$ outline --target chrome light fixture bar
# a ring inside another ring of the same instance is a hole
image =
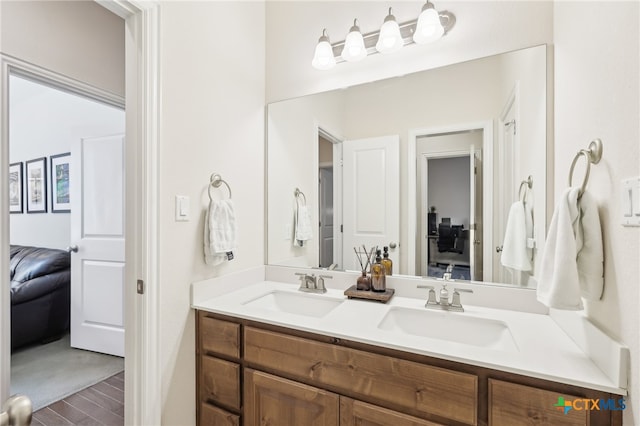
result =
[[[324,70],[332,68],[335,64],[348,61],[343,55],[349,57],[349,61],[359,60],[371,54],[382,53],[386,54],[394,52],[407,45],[414,44],[424,44],[433,42],[445,35],[452,29],[456,22],[455,15],[448,11],[436,11],[432,3],[428,0],[423,7],[419,17],[413,20],[398,24],[400,35],[402,39],[402,45],[385,46],[385,42],[381,37],[381,33],[385,32],[387,27],[395,26],[395,20],[391,8],[380,30],[367,33],[362,35],[366,55],[359,51],[355,60],[348,56],[349,48],[345,49],[345,44],[354,39],[359,39],[359,28],[355,19],[346,39],[335,43],[330,42],[325,28],[316,48],[316,53],[320,48],[323,53],[323,57],[320,61],[317,52],[311,64],[317,69]],[[329,44],[333,53],[333,58],[327,57]],[[435,15],[439,18],[440,29],[434,19]],[[415,33],[419,26],[426,30]],[[317,66],[320,62],[323,66]]]

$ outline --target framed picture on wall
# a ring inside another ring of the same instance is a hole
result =
[[[47,213],[47,207],[46,164],[46,157],[31,160],[26,162],[26,201],[27,213]]]
[[[10,213],[23,213],[23,163],[21,162],[9,164],[9,207]]]
[[[50,157],[51,177],[51,209],[52,213],[66,213],[70,212],[69,176],[70,159],[71,159],[70,153],[62,153],[64,154],[55,155]]]

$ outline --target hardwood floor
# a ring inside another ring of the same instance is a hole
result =
[[[105,380],[54,403],[33,413],[32,426],[61,426],[65,425],[120,426],[124,424],[124,371]]]

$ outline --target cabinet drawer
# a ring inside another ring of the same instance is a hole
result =
[[[218,354],[238,359],[240,355],[240,325],[235,323],[230,322],[208,317],[206,312],[200,312],[200,322],[199,324],[200,342],[201,347],[204,354]]]
[[[558,398],[563,397],[566,401],[582,398],[574,396],[506,382],[493,379],[489,379],[489,426],[500,426],[504,425],[509,426],[544,424],[559,426],[566,426],[589,425],[588,411],[571,409],[566,413],[553,405],[558,403]]]
[[[200,403],[200,415],[199,426],[240,426],[240,417],[214,406],[204,403]]]
[[[477,379],[475,375],[466,374],[390,357],[254,328],[245,327],[245,360],[250,363],[277,371],[306,383],[326,386],[331,390],[353,396],[366,401],[419,416],[434,415],[471,425],[477,425]]]
[[[389,425],[398,426],[442,426],[442,425],[394,411],[345,397],[340,397],[340,426],[385,426]]]
[[[207,356],[202,356],[201,361],[201,402],[211,401],[229,407],[239,410],[241,405],[240,398],[240,367],[238,364]]]

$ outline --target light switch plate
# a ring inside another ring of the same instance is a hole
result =
[[[190,200],[188,196],[176,195],[175,200],[175,221],[190,221]]]
[[[640,226],[640,177],[626,179],[621,181],[621,195],[620,206],[621,210],[620,215],[621,222],[623,226]]]

